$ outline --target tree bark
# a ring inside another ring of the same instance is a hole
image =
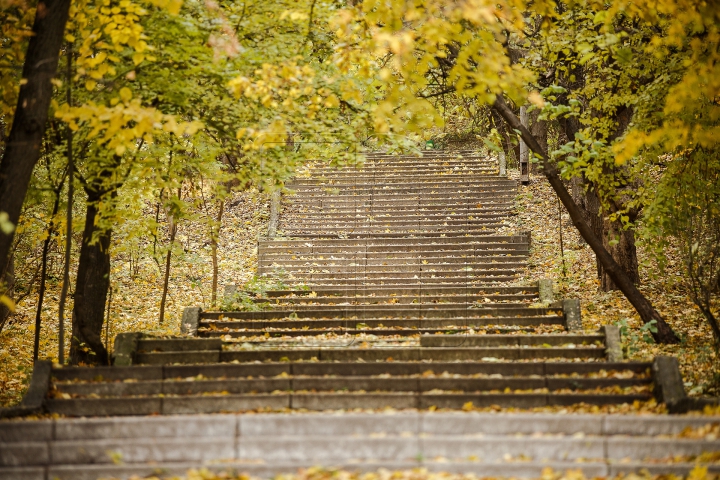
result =
[[[540,109],[535,109],[530,114],[530,131],[534,138],[536,138],[543,151],[547,152],[548,148],[547,135],[548,129],[546,120],[539,120]],[[531,163],[530,168],[531,173],[535,174],[539,173],[539,163]]]
[[[593,231],[597,238],[602,239],[604,247],[621,267],[635,285],[640,285],[639,268],[635,243],[634,232],[628,229],[622,229],[620,222],[611,222],[607,217],[607,212],[603,211],[601,203],[593,184],[588,182],[585,178],[575,177],[572,181],[572,196],[575,202],[582,211],[585,220]],[[597,277],[600,282],[600,286],[603,291],[620,290],[605,269],[600,259],[596,256]],[[573,138],[579,126],[566,120],[560,122],[560,127],[568,139]],[[609,244],[612,239],[617,239],[618,243],[614,245]],[[543,147],[543,143],[539,141],[540,146]]]
[[[71,257],[72,237],[72,226],[73,214],[72,210],[74,203],[74,179],[75,171],[73,151],[73,131],[68,127],[66,130],[66,155],[68,163],[68,197],[66,215],[65,250],[63,272],[63,281],[61,290],[59,303],[58,328],[58,364],[63,365],[65,361],[65,308],[69,286],[69,273]],[[66,76],[66,100],[68,105],[72,107],[72,44],[69,44],[67,49]]]
[[[602,241],[594,233],[585,220],[581,211],[575,203],[562,181],[556,166],[548,161],[547,152],[542,150],[537,141],[520,122],[501,96],[497,96],[493,106],[509,125],[520,132],[523,139],[531,150],[540,157],[540,161],[543,173],[567,210],[573,223],[581,235],[592,249],[603,266],[604,270],[636,309],[644,323],[655,322],[656,331],[651,334],[657,343],[678,343],[679,339],[671,328],[638,289],[621,267],[604,247]]]
[[[99,214],[97,205],[102,196],[102,192],[86,189],[88,195],[86,215],[76,282],[72,323],[72,335],[70,353],[70,363],[76,365],[80,363],[108,365],[108,353],[101,339],[105,307],[110,281],[110,250],[111,230],[98,228],[96,221]],[[94,235],[96,240],[92,242]]]
[[[640,284],[638,260],[634,234],[633,230],[620,228],[619,222],[613,222],[606,218],[602,220],[603,228],[603,245],[609,252],[632,282],[636,285]],[[620,290],[612,278],[605,269],[601,263],[598,267],[602,291]],[[617,240],[616,244],[609,243],[613,240]]]
[[[0,164],[0,211],[7,213],[10,221],[17,226],[32,173],[34,167],[39,159],[41,142],[43,137],[53,90],[51,82],[57,70],[60,49],[69,12],[70,0],[42,0],[38,3],[33,28],[33,35],[30,39],[21,77],[27,82],[21,85],[13,123]],[[0,265],[3,269],[7,266],[14,233],[6,234],[0,230]]]
[[[164,276],[159,317],[159,324],[164,324],[165,306],[168,292],[171,263],[172,250],[177,232],[177,224],[172,215],[169,217],[170,227],[169,249],[166,256]]]
[[[211,230],[211,250],[213,273],[212,282],[211,303],[214,308],[217,302],[217,293],[219,270],[217,253],[219,236],[222,224],[222,218],[224,211],[224,199],[219,202],[218,214],[216,219],[216,223]]]
[[[41,329],[42,311],[45,293],[47,266],[48,253],[53,234],[55,233],[55,218],[59,210],[60,196],[64,179],[57,190],[54,191],[55,197],[49,223],[47,230],[47,236],[43,243],[40,283],[38,298],[38,302],[36,311],[33,356],[33,362],[37,362],[39,353],[40,333]]]
[[[12,253],[7,260],[7,264],[2,277],[0,277],[0,293],[12,299],[14,297],[15,287],[14,255]],[[0,302],[0,332],[1,332],[12,314],[11,308]]]

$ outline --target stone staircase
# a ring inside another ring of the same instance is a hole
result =
[[[494,477],[540,477],[544,468],[581,470],[587,478],[639,472],[686,474],[698,463],[710,463],[709,472],[720,473],[720,417],[597,414],[481,413],[476,408],[502,409],[624,404],[659,398],[671,407],[684,401],[684,391],[676,360],[659,356],[653,363],[623,362],[616,327],[590,333],[582,330],[577,299],[553,300],[550,281],[522,285],[518,280],[529,252],[530,236],[527,232],[507,232],[516,183],[496,174],[494,163],[466,152],[408,157],[371,155],[363,169],[311,166],[290,185],[296,193],[286,198],[279,226],[280,236],[259,241],[258,290],[243,292],[232,286],[226,294],[230,312],[186,308],[182,321],[184,338],[156,338],[133,332],[115,338],[114,367],[52,367],[49,362],[36,365],[30,390],[16,413],[46,412],[59,417],[34,421],[0,420],[0,480],[74,480],[183,475],[189,468],[244,472],[266,478],[312,465],[360,470],[426,468],[431,471],[462,472]]]
[[[462,152],[450,154],[434,153],[419,157],[372,154],[363,168],[333,168],[310,164],[288,187],[295,192],[286,198],[278,227],[281,236],[260,240],[258,248],[258,277],[270,287],[254,294],[228,289],[227,298],[239,308],[233,311],[204,311],[190,307],[183,316],[183,329],[197,338],[148,338],[137,335],[116,341],[116,360],[129,348],[123,367],[92,369],[72,368],[54,369],[51,396],[44,405],[47,411],[67,415],[118,415],[234,412],[253,409],[337,409],[518,407],[529,408],[582,403],[598,405],[640,402],[652,399],[654,376],[651,363],[620,362],[617,329],[582,332],[577,300],[554,301],[550,282],[532,285],[517,283],[518,273],[524,270],[531,240],[528,232],[501,233],[512,213],[517,182],[497,175],[496,165],[485,157]]]
[[[315,465],[361,470],[425,468],[430,471],[472,473],[484,477],[538,477],[547,466],[557,471],[580,470],[588,478],[609,477],[644,470],[654,474],[686,474],[697,462],[713,458],[708,452],[718,451],[718,442],[707,437],[708,423],[719,422],[720,418],[651,416],[605,415],[492,414],[469,412],[402,412],[398,413],[357,413],[186,415],[0,422],[0,480],[77,480],[159,478],[175,478],[198,466],[217,471],[236,471],[266,478]],[[720,469],[711,465],[708,471],[717,473]]]

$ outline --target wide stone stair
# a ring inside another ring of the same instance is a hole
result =
[[[46,410],[67,415],[114,415],[230,412],[253,409],[330,409],[435,408],[466,409],[491,406],[525,408],[584,403],[598,405],[644,402],[652,398],[654,375],[651,363],[620,361],[617,329],[587,332],[581,329],[578,301],[553,299],[551,282],[520,283],[517,279],[525,268],[531,240],[529,232],[512,232],[509,226],[517,186],[515,180],[499,176],[494,161],[464,151],[451,154],[433,153],[419,157],[372,154],[363,167],[330,168],[318,162],[299,172],[283,202],[276,236],[258,241],[258,290],[227,289],[225,311],[186,310],[182,327],[195,338],[151,338],[137,335],[116,340],[116,366],[102,369],[56,368]],[[123,345],[131,345],[121,368]]]
[[[181,337],[163,339],[132,332],[116,336],[113,367],[53,367],[49,362],[36,364],[29,391],[17,413],[50,413],[54,418],[0,421],[0,480],[79,480],[103,478],[173,477],[195,467],[243,472],[267,478],[313,465],[361,470],[425,468],[431,471],[463,472],[492,477],[540,477],[544,468],[580,470],[587,477],[604,477],[633,472],[687,474],[698,463],[709,465],[709,472],[720,472],[720,418],[658,415],[574,414],[569,406],[584,403],[584,411],[599,411],[603,405],[634,404],[637,411],[654,396],[672,406],[684,393],[676,362],[666,357],[647,363],[622,361],[617,328],[583,331],[578,300],[552,298],[551,282],[521,283],[532,238],[510,227],[516,183],[498,175],[494,163],[471,152],[433,153],[421,157],[370,155],[364,168],[329,168],[317,163],[300,172],[284,200],[276,237],[261,239],[258,246],[258,278],[246,287],[229,286],[222,311],[184,310]],[[514,408],[540,408],[561,413],[518,413]],[[484,407],[504,413],[477,412]]]

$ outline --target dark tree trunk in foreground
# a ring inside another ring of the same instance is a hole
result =
[[[656,322],[655,326],[657,331],[652,333],[654,340],[659,343],[678,343],[679,339],[673,331],[651,304],[637,288],[633,282],[605,248],[601,239],[597,237],[586,222],[581,211],[575,203],[562,181],[556,166],[547,161],[547,154],[515,115],[501,96],[497,96],[496,100],[493,106],[509,125],[520,132],[522,138],[531,150],[539,156],[543,173],[567,210],[573,223],[581,235],[592,249],[607,274],[623,293],[639,314],[644,323]]]
[[[75,365],[80,363],[105,365],[109,363],[108,352],[101,339],[105,307],[110,281],[110,248],[111,231],[99,228],[96,223],[99,214],[97,206],[104,193],[87,189],[88,196],[87,208],[75,289],[72,322],[72,335],[70,351],[70,363]],[[94,235],[97,241],[92,242]]]
[[[48,115],[48,111],[53,91],[51,81],[56,74],[60,49],[70,6],[70,0],[41,0],[37,5],[37,11],[33,26],[33,35],[30,39],[21,78],[27,81],[20,88],[19,95],[13,123],[0,164],[0,212],[7,212],[10,222],[17,225],[32,173],[40,155],[40,147]],[[14,234],[0,231],[0,266],[4,269],[7,265]]]

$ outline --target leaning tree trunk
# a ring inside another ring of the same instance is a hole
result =
[[[585,221],[590,227],[597,238],[602,239],[604,247],[635,285],[640,285],[639,268],[635,242],[634,231],[629,229],[623,229],[619,222],[611,222],[603,211],[600,200],[593,185],[588,183],[585,178],[574,177],[571,182],[573,199],[582,212]],[[597,277],[603,291],[620,290],[605,269],[600,259],[596,256]],[[577,126],[566,121],[559,124],[567,138],[573,137]],[[613,239],[619,240],[617,244],[610,244]],[[542,142],[538,142],[542,148]]]
[[[40,148],[53,90],[51,82],[57,71],[60,49],[69,12],[70,0],[39,0],[33,27],[33,35],[30,39],[22,72],[22,78],[26,82],[21,85],[12,127],[6,141],[4,154],[0,163],[0,211],[8,214],[9,221],[17,225],[32,173],[40,155]],[[8,264],[8,260],[14,235],[0,230],[0,267],[5,268]]]
[[[520,132],[523,139],[531,150],[537,154],[540,160],[543,173],[565,207],[573,223],[581,235],[593,250],[606,272],[634,307],[645,324],[655,322],[656,331],[652,332],[653,337],[657,343],[678,343],[679,339],[670,327],[644,296],[604,247],[602,240],[597,237],[583,218],[583,214],[576,204],[563,183],[556,165],[549,162],[547,158],[547,152],[542,150],[537,141],[523,125],[501,96],[497,96],[493,106],[509,125]]]
[[[79,260],[74,298],[74,304],[72,322],[72,335],[70,351],[70,363],[76,365],[80,363],[105,365],[109,363],[108,352],[101,339],[105,307],[110,281],[110,250],[111,230],[102,230],[95,224],[99,214],[97,206],[103,194],[88,189],[87,210]],[[97,231],[96,242],[91,242]]]

